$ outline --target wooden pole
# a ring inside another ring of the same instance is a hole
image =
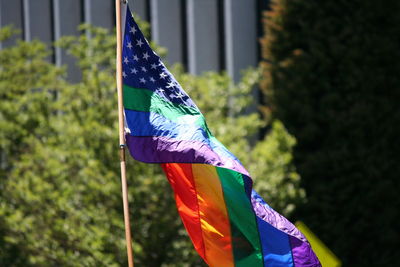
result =
[[[123,205],[124,214],[125,232],[128,260],[128,267],[134,267],[132,248],[132,244],[130,227],[129,210],[128,194],[126,176],[126,171],[125,148],[126,148],[124,132],[124,122],[123,99],[123,93],[122,88],[123,84],[122,77],[122,44],[121,21],[121,0],[116,0],[116,27],[117,49],[116,71],[116,75],[118,98],[118,107],[119,129],[120,156],[121,178]],[[123,2],[126,4],[126,1]]]

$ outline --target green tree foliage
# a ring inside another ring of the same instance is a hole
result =
[[[301,0],[292,1],[274,0],[271,12],[266,13],[265,22],[266,35],[262,41],[265,61],[263,65],[263,86],[274,117],[280,119],[299,142],[294,148],[294,162],[302,178],[302,184],[307,193],[308,204],[298,213],[307,223],[343,261],[345,266],[399,266],[399,232],[398,227],[400,200],[398,196],[400,166],[398,162],[400,147],[398,140],[400,120],[400,110],[398,105],[400,82],[399,76],[400,68],[400,1],[386,1],[363,0],[349,1],[323,1],[313,2]]]
[[[119,177],[118,141],[115,78],[115,38],[105,30],[85,26],[80,37],[64,37],[58,44],[76,58],[82,73],[82,81],[73,84],[66,80],[65,67],[58,68],[46,60],[49,54],[45,45],[37,41],[28,43],[20,41],[14,46],[0,51],[0,129],[1,166],[0,193],[0,266],[126,266],[126,252],[124,240],[123,216]],[[257,132],[264,124],[258,115],[254,113],[244,115],[241,111],[251,104],[250,91],[259,78],[259,71],[249,71],[240,84],[233,86],[226,74],[208,73],[198,77],[186,73],[177,65],[173,70],[178,79],[203,111],[214,134],[241,159],[257,179],[257,187],[272,206],[288,214],[304,196],[298,186],[299,178],[292,164],[291,153],[294,140],[279,122],[273,123],[270,136],[252,146],[247,137]],[[128,159],[128,176],[131,219],[135,262],[140,266],[204,266],[203,262],[195,252],[178,216],[171,190],[158,165],[144,164]],[[4,29],[0,36],[10,36],[10,29]],[[226,100],[234,96],[234,107]],[[161,48],[155,47],[161,54]]]

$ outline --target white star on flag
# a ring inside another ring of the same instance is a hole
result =
[[[165,79],[166,76],[167,78],[167,76],[163,71],[160,75],[161,80],[162,79]]]
[[[152,77],[148,78],[150,79],[150,81],[154,83],[155,81],[156,80]]]
[[[142,66],[141,69],[143,72],[147,72],[147,69],[146,68]]]
[[[149,56],[150,57],[147,52],[143,54],[143,58],[147,60],[148,60]]]
[[[146,83],[146,80],[144,78],[140,78],[139,81],[141,83]]]
[[[136,29],[135,27],[131,27],[130,32],[133,34],[135,34],[137,30]]]
[[[151,63],[151,69],[156,69],[157,68],[157,64],[153,63],[152,65]]]
[[[137,74],[138,70],[137,72],[136,68],[132,68],[134,69],[131,69],[131,73]]]
[[[179,98],[183,99],[184,95],[183,96],[182,92],[179,91],[177,95],[175,96],[178,98]]]
[[[129,63],[128,57],[125,57],[124,59],[124,63],[127,64]]]
[[[125,79],[127,76],[128,75],[124,72],[123,71],[122,75]]]
[[[166,87],[166,88],[170,88],[175,87],[175,86],[174,82],[169,82],[167,86]]]
[[[134,55],[133,58],[135,61],[139,61],[139,59],[137,55]]]
[[[129,43],[128,41],[127,48],[132,49],[133,46],[132,45],[130,41]]]
[[[138,39],[137,42],[136,46],[137,45],[140,47],[144,44],[141,39]]]

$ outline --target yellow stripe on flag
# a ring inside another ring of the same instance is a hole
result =
[[[310,243],[313,250],[320,261],[321,265],[324,267],[341,267],[342,263],[324,243],[301,221],[299,221],[295,223],[296,227],[303,233]]]

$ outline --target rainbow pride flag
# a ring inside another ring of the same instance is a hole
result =
[[[312,267],[321,266],[310,245],[301,232],[285,218],[268,206],[252,188],[252,181],[248,173],[236,157],[225,148],[211,133],[201,112],[160,60],[159,56],[152,50],[135,22],[130,11],[126,8],[123,45],[123,83],[126,141],[131,155],[137,160],[149,163],[160,163],[173,189],[178,210],[195,248],[199,254],[209,266],[222,267],[234,266],[253,267],[261,266],[298,267]]]

